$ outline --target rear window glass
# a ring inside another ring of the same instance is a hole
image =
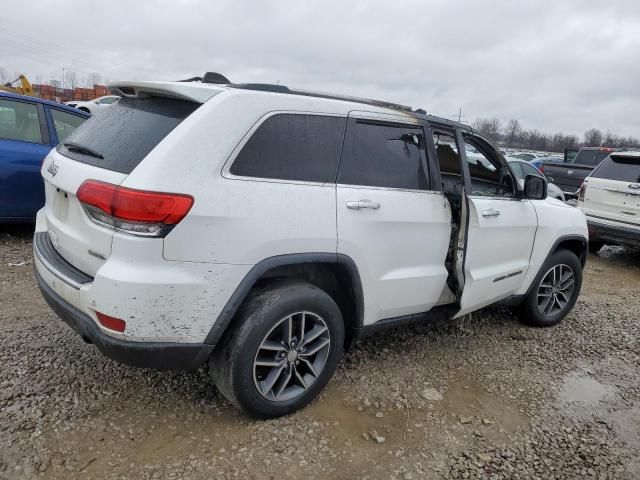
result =
[[[634,183],[640,183],[640,158],[636,157],[610,156],[593,172],[592,177]]]
[[[100,111],[80,126],[58,146],[58,151],[64,155],[78,161],[102,168],[127,174],[131,172],[156,145],[197,108],[201,105],[188,101],[156,97],[138,99],[124,98],[107,108]]]
[[[572,163],[596,166],[605,158],[609,155],[609,153],[596,150],[581,150],[574,159]]]

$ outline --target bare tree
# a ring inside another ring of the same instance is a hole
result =
[[[515,143],[522,130],[520,123],[517,119],[510,119],[505,129],[505,132],[507,136],[507,146],[512,147]]]
[[[494,142],[505,146],[544,151],[561,152],[567,147],[596,146],[625,147],[640,148],[640,139],[633,137],[623,137],[608,131],[604,135],[601,130],[594,128],[587,131],[584,136],[584,143],[580,143],[579,138],[575,135],[566,135],[560,132],[551,135],[541,132],[536,129],[525,129],[518,121],[513,119],[508,122],[504,130],[500,130],[500,122],[496,119],[488,119],[478,118],[473,125],[482,134]]]
[[[602,133],[599,129],[595,128],[591,128],[585,132],[584,137],[584,142],[585,146],[598,146],[602,145],[603,137]]]
[[[474,127],[483,135],[493,142],[497,142],[500,138],[501,134],[501,125],[499,119],[493,118],[495,119],[477,119],[474,123]]]
[[[3,67],[0,67],[0,84],[4,85],[6,83],[9,81],[9,74],[7,70]]]
[[[64,80],[66,84],[71,89],[75,89],[77,85],[77,81],[78,82],[76,73],[72,71],[66,71]]]
[[[91,72],[88,77],[89,79],[89,85],[87,86],[93,87],[98,84],[100,84],[101,79],[101,75],[97,72]]]

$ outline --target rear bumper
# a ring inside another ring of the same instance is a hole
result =
[[[587,222],[590,241],[600,241],[607,244],[623,246],[627,247],[640,248],[640,228],[616,226],[610,225],[587,218]]]
[[[114,338],[101,331],[94,321],[87,315],[70,304],[54,291],[42,278],[36,268],[34,273],[43,296],[49,305],[61,319],[86,340],[92,343],[106,356],[121,363],[136,367],[164,370],[191,370],[197,368],[207,360],[213,350],[214,345],[205,344],[158,342],[135,342]]]

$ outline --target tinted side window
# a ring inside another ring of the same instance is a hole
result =
[[[289,114],[279,114],[268,118],[261,124],[241,150],[230,169],[231,174],[241,176],[327,183],[334,181],[335,174],[345,128],[346,118],[315,115]]]
[[[423,131],[420,127],[373,123],[361,121],[357,121],[354,126],[352,140],[343,155],[337,182],[343,184],[418,190],[428,190],[428,176],[425,170],[426,160],[425,144]]]
[[[620,181],[635,183],[640,183],[640,158],[636,157],[614,156],[610,156],[602,162],[598,168],[593,172],[592,177]]]
[[[0,138],[5,139],[22,141],[34,143],[42,143],[38,110],[35,104],[10,100],[0,100]]]
[[[465,139],[465,150],[471,181],[472,195],[487,196],[514,196],[515,189],[509,169],[495,158],[475,144],[470,142],[469,139]]]
[[[51,108],[50,112],[52,116],[56,133],[58,138],[58,142],[64,141],[67,137],[69,135],[86,120],[86,118],[66,112]]]

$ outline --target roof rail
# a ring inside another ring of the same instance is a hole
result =
[[[426,115],[426,111],[422,109],[413,110],[410,106],[389,102],[358,97],[340,95],[302,90],[293,90],[283,85],[263,83],[233,83],[227,79],[224,75],[216,72],[206,72],[203,77],[194,77],[180,81],[185,82],[192,82],[196,81],[204,83],[220,84],[232,88],[258,91],[287,94],[305,96],[365,104],[369,105],[422,115]]]

